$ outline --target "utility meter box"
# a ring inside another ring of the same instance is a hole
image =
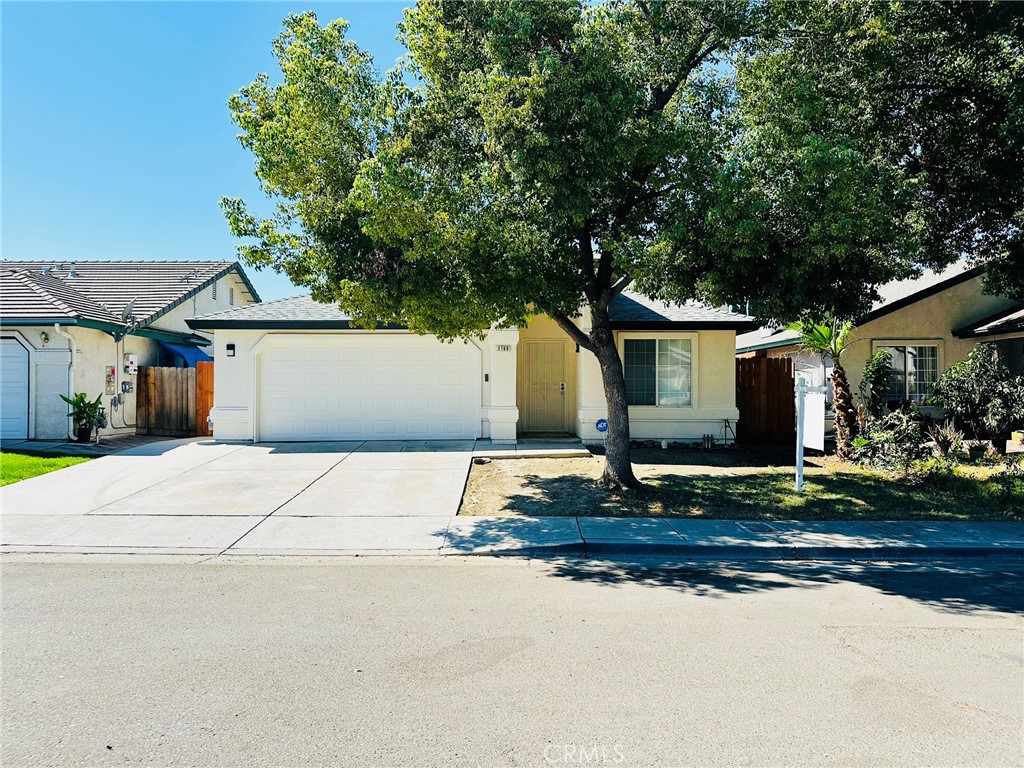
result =
[[[137,375],[138,369],[138,360],[136,354],[125,354],[123,359],[124,365],[124,372],[129,375]]]
[[[116,370],[114,366],[106,366],[105,371],[105,395],[111,395],[115,394],[116,376]]]

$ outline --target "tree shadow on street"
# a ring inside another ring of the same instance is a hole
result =
[[[747,562],[718,563],[692,561],[682,564],[661,560],[590,560],[560,559],[547,562],[547,571],[554,577],[614,587],[630,584],[675,590],[681,593],[713,598],[756,594],[788,589],[818,589],[830,585],[850,583],[871,588],[885,594],[903,597],[949,613],[966,614],[985,611],[1019,614],[1024,611],[1024,592],[1021,588],[1024,565],[1018,562],[966,561],[937,563]]]

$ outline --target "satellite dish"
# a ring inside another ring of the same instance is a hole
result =
[[[137,297],[129,301],[127,305],[126,304],[121,313],[121,320],[126,323],[133,317],[132,313]]]

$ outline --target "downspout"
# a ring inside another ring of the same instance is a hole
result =
[[[74,372],[77,360],[77,343],[73,337],[62,330],[59,323],[54,323],[54,329],[55,333],[67,339],[69,344],[70,356],[67,379],[68,395],[70,399],[74,399]],[[73,439],[77,437],[72,433],[71,420],[69,415],[68,420],[68,438]]]

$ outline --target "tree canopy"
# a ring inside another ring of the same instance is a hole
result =
[[[261,220],[236,198],[221,201],[248,264],[279,269],[322,301],[338,301],[358,325],[389,321],[447,339],[481,333],[491,326],[522,326],[533,312],[545,312],[601,363],[609,409],[608,453],[628,456],[628,422],[621,365],[610,331],[607,306],[628,280],[650,298],[738,305],[765,319],[856,315],[870,307],[876,285],[966,256],[992,265],[992,286],[1024,296],[1021,235],[1024,159],[1021,13],[1013,6],[961,3],[628,0],[523,2],[516,0],[422,0],[406,11],[398,33],[408,52],[398,67],[380,77],[369,55],[345,37],[349,25],[340,19],[321,26],[312,12],[289,17],[274,44],[281,81],[262,75],[229,101],[265,192],[277,202],[276,214]],[[571,319],[583,312],[594,329],[585,334]]]

